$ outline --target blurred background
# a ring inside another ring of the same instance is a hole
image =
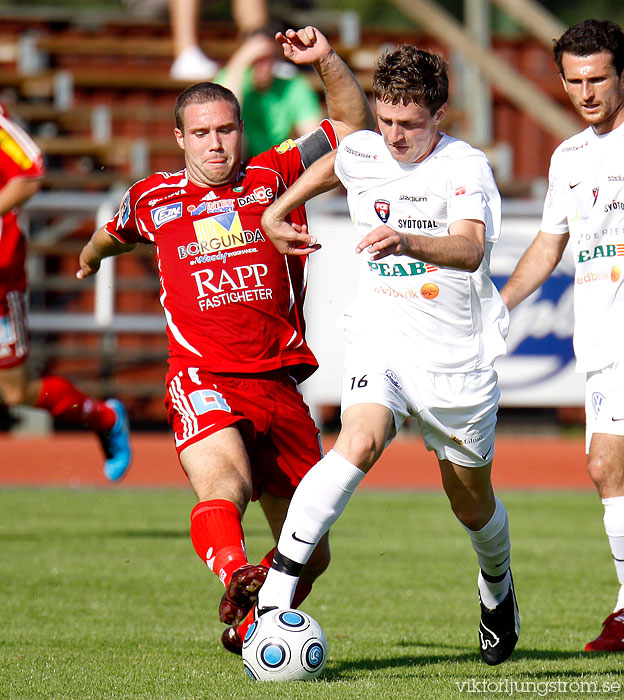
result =
[[[165,430],[166,416],[163,404],[167,346],[152,249],[149,245],[129,256],[107,261],[94,281],[76,281],[77,254],[94,229],[113,215],[127,186],[155,170],[178,170],[184,163],[173,136],[173,105],[176,95],[195,79],[180,77],[173,68],[176,48],[172,34],[172,6],[165,0],[21,0],[0,2],[0,100],[43,149],[47,171],[43,189],[23,208],[22,223],[29,235],[30,323],[34,342],[30,360],[34,374],[47,371],[66,376],[88,393],[102,397],[117,396],[127,403],[133,430]],[[492,275],[499,289],[538,230],[550,156],[560,141],[583,128],[568,102],[551,56],[552,42],[570,25],[590,16],[624,23],[624,7],[619,0],[552,0],[540,3],[527,0],[300,0],[267,3],[271,17],[286,26],[316,25],[325,33],[369,94],[375,59],[385,49],[405,41],[443,54],[451,66],[451,103],[442,129],[486,151],[503,197],[503,235],[492,257]],[[566,256],[552,278],[512,314],[509,355],[498,362],[502,393],[500,427],[515,432],[582,430],[584,376],[575,374],[571,339],[573,262]],[[310,343],[322,368],[302,386],[320,426],[329,432],[337,428],[343,344],[340,332],[333,327],[336,316],[355,291],[354,241],[343,193],[338,191],[309,203],[310,226],[324,246],[311,260],[307,308]],[[194,28],[201,53],[217,68],[225,66],[244,40],[229,2],[203,1]],[[53,429],[47,414],[30,409],[0,409],[0,431],[35,433]],[[304,73],[324,109],[322,89],[313,71]]]

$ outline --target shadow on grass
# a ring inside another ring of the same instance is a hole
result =
[[[596,658],[605,657],[607,654],[594,654],[590,655],[582,650],[569,651],[563,650],[541,650],[524,648],[518,645],[508,661],[531,660],[553,660],[577,658],[580,660],[587,660],[591,658]],[[433,647],[439,649],[447,649],[456,650],[460,648],[456,645],[416,641],[412,642],[402,641],[397,645],[420,648],[425,647]],[[453,661],[467,660],[468,654],[460,656],[449,655],[448,657],[440,657],[440,660]],[[481,659],[477,649],[473,655],[473,660],[481,663]],[[428,658],[426,657],[416,657],[419,658]]]
[[[188,538],[189,534],[188,530],[162,530],[153,529],[149,530],[127,530],[113,531],[102,533],[104,536],[112,538],[129,539],[154,539],[158,538],[165,539]]]
[[[104,530],[64,532],[26,533],[10,533],[0,534],[0,542],[8,543],[13,542],[48,542],[52,540],[82,540],[95,539],[99,540],[106,539],[168,539],[189,538],[189,530],[165,530],[151,529],[149,530],[116,530],[110,531]]]
[[[457,664],[456,672],[451,675],[465,676],[460,664],[470,664],[470,673],[474,676],[474,665],[481,666],[484,672],[492,668],[483,663],[478,651],[458,653],[421,655],[417,656],[410,654],[385,658],[349,660],[334,662],[323,672],[323,679],[329,681],[341,681],[357,672],[386,672],[390,669],[409,668],[421,668],[441,664],[448,668],[448,663]],[[595,657],[579,651],[570,651],[517,649],[508,662],[500,665],[499,669],[508,673],[526,675],[527,669],[521,670],[514,666],[513,661],[567,661],[574,659],[585,661]],[[531,678],[550,679],[560,677],[570,678],[587,677],[589,669],[572,670],[568,668],[541,670],[530,669]],[[593,675],[602,676],[612,674],[620,668],[618,663],[618,669],[592,671]],[[438,648],[458,649],[456,646],[439,644],[418,644],[412,646],[434,646]]]

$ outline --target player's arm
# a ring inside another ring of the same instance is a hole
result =
[[[20,206],[33,196],[41,187],[41,180],[37,178],[20,178],[18,177],[10,180],[0,191],[0,216],[4,216],[15,208]]]
[[[299,65],[313,65],[325,87],[328,113],[339,140],[349,134],[362,129],[375,129],[375,122],[366,95],[348,67],[332,48],[324,35],[316,28],[309,26],[297,31],[290,29],[283,33],[278,33],[275,38],[282,46],[286,58]]]
[[[242,108],[244,100],[244,93],[243,89],[246,72],[258,59],[274,56],[275,46],[271,38],[262,34],[254,34],[245,41],[241,45],[232,55],[217,78],[222,74],[222,83],[234,93]]]
[[[569,238],[569,234],[551,234],[540,230],[537,236],[531,245],[525,252],[517,264],[515,269],[501,291],[503,300],[510,310],[515,307],[546,281],[561,259]]]
[[[442,267],[449,267],[474,272],[479,266],[483,258],[485,247],[485,224],[479,220],[466,220],[455,221],[449,228],[449,236],[433,237],[399,232],[386,225],[379,226],[368,233],[359,243],[356,248],[357,253],[368,252],[371,256],[371,260],[378,260],[390,255],[404,255]]]
[[[104,226],[95,231],[88,243],[83,248],[79,257],[79,269],[76,274],[77,279],[83,279],[94,274],[99,270],[101,262],[104,258],[119,255],[133,250],[137,244],[125,244],[120,241],[107,232]]]
[[[261,223],[264,231],[281,254],[305,255],[321,248],[315,237],[309,234],[306,225],[300,226],[286,221],[288,214],[312,198],[333,188],[338,185],[338,179],[334,172],[335,151],[331,151],[312,163],[304,173],[272,204],[264,212]]]

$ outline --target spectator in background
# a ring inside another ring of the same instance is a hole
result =
[[[41,152],[26,132],[10,119],[4,107],[0,105],[0,376],[0,399],[7,406],[25,405],[47,410],[52,416],[91,430],[98,435],[105,453],[104,473],[112,481],[120,479],[128,468],[131,457],[126,414],[123,406],[118,400],[100,401],[83,394],[70,382],[62,377],[49,375],[37,380],[29,375],[26,363],[29,351],[29,336],[26,315],[27,302],[26,255],[26,239],[18,224],[18,208],[39,190],[44,171]]]
[[[250,34],[217,75],[215,81],[228,87],[237,97],[241,105],[248,156],[254,156],[289,138],[296,138],[313,130],[322,117],[322,109],[316,93],[305,76],[297,72],[296,67],[281,60],[274,36],[279,28],[267,25]]]
[[[232,0],[232,16],[240,36],[245,38],[222,70],[218,72],[218,64],[206,55],[199,45],[200,0],[169,0],[169,11],[173,43],[174,59],[170,71],[171,77],[192,82],[211,79],[229,88],[236,96],[241,104],[247,156],[254,156],[291,137],[296,138],[315,129],[323,115],[319,99],[306,77],[298,73],[294,66],[281,60],[279,48],[274,39],[276,32],[282,28],[270,26],[266,0]]]
[[[217,63],[206,55],[199,46],[200,0],[169,0],[169,14],[173,44],[174,61],[170,70],[171,78],[186,80],[190,82],[213,79],[219,67]],[[266,0],[232,0],[232,17],[240,35],[244,36],[267,24],[268,16]]]

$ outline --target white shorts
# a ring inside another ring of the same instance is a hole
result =
[[[616,362],[602,369],[588,373],[586,384],[585,399],[586,421],[586,451],[588,454],[592,438],[594,433],[601,433],[617,435],[624,435],[624,367],[622,363]]]
[[[341,413],[353,405],[364,403],[382,404],[393,413],[396,433],[409,415],[417,419],[427,449],[435,451],[438,458],[466,467],[481,467],[492,461],[494,450],[494,437],[499,397],[496,372],[492,368],[465,373],[439,373],[397,363],[377,352],[360,337],[357,343],[347,342],[344,365],[345,371],[342,388]]]

